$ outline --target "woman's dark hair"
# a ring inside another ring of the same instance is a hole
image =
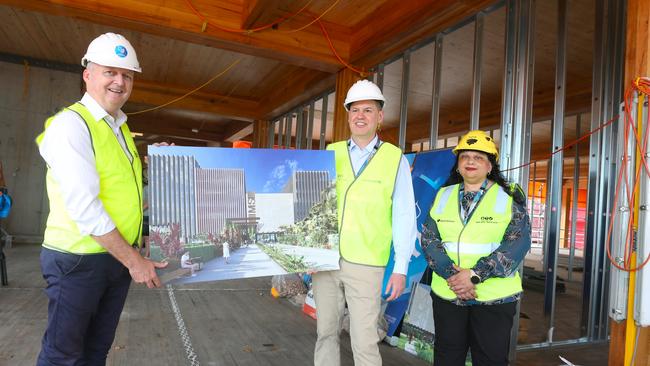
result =
[[[511,187],[507,180],[503,175],[496,159],[495,155],[486,153],[482,151],[476,151],[486,155],[487,155],[488,159],[492,166],[492,169],[486,177],[500,186],[501,186],[506,193],[513,197],[514,201],[520,204],[525,204],[526,201],[524,193],[515,191],[521,191],[521,188],[517,189],[517,187]],[[458,157],[462,151],[474,151],[476,150],[459,150],[454,164],[450,171],[449,177],[443,186],[447,186],[457,184],[463,182],[463,177],[458,171]]]

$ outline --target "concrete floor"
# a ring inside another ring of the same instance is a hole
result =
[[[302,313],[300,308],[285,299],[275,299],[270,296],[270,277],[181,286],[177,288],[149,290],[140,286],[132,286],[108,360],[109,365],[284,365],[299,366],[312,364],[313,350],[315,339],[315,321]],[[0,365],[33,365],[40,348],[40,340],[45,326],[47,301],[43,292],[44,282],[41,276],[38,256],[40,247],[36,245],[16,244],[6,251],[8,264],[9,286],[0,288]],[[576,365],[607,365],[608,344],[517,352],[517,365],[563,365],[558,356],[562,355]],[[385,365],[426,365],[427,363],[405,352],[382,343],[381,350]],[[342,365],[353,365],[349,339],[344,333],[341,353]]]

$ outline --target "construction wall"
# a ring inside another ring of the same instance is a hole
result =
[[[9,193],[15,201],[10,216],[0,223],[14,238],[14,242],[41,242],[49,205],[45,193],[45,165],[33,140],[42,130],[45,119],[57,110],[79,99],[81,94],[81,76],[72,73],[9,63],[0,62],[0,159],[4,166],[4,174]]]

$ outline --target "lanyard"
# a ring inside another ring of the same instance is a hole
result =
[[[362,165],[358,172],[358,173],[355,174],[355,177],[358,177],[363,172],[367,165],[373,157],[378,150],[380,146],[383,142],[382,141],[378,139],[372,150],[366,160]],[[350,146],[352,141],[348,141],[348,149]]]
[[[474,197],[472,203],[466,212],[464,208],[462,202],[464,194],[464,183],[460,184],[459,192],[459,196],[460,214],[464,225],[466,225],[469,217],[482,197],[486,190],[488,179],[485,179],[481,186],[479,190]]]

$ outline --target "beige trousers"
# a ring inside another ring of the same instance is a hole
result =
[[[344,313],[345,304],[347,301],[350,318],[350,334],[355,366],[381,366],[382,362],[378,347],[379,337],[377,331],[377,327],[380,314],[382,281],[384,273],[384,267],[376,267],[354,264],[340,259],[340,270],[314,273],[312,277],[312,284],[316,306],[317,326],[317,339],[315,349],[314,362],[315,366],[340,366],[340,339],[341,325]]]

